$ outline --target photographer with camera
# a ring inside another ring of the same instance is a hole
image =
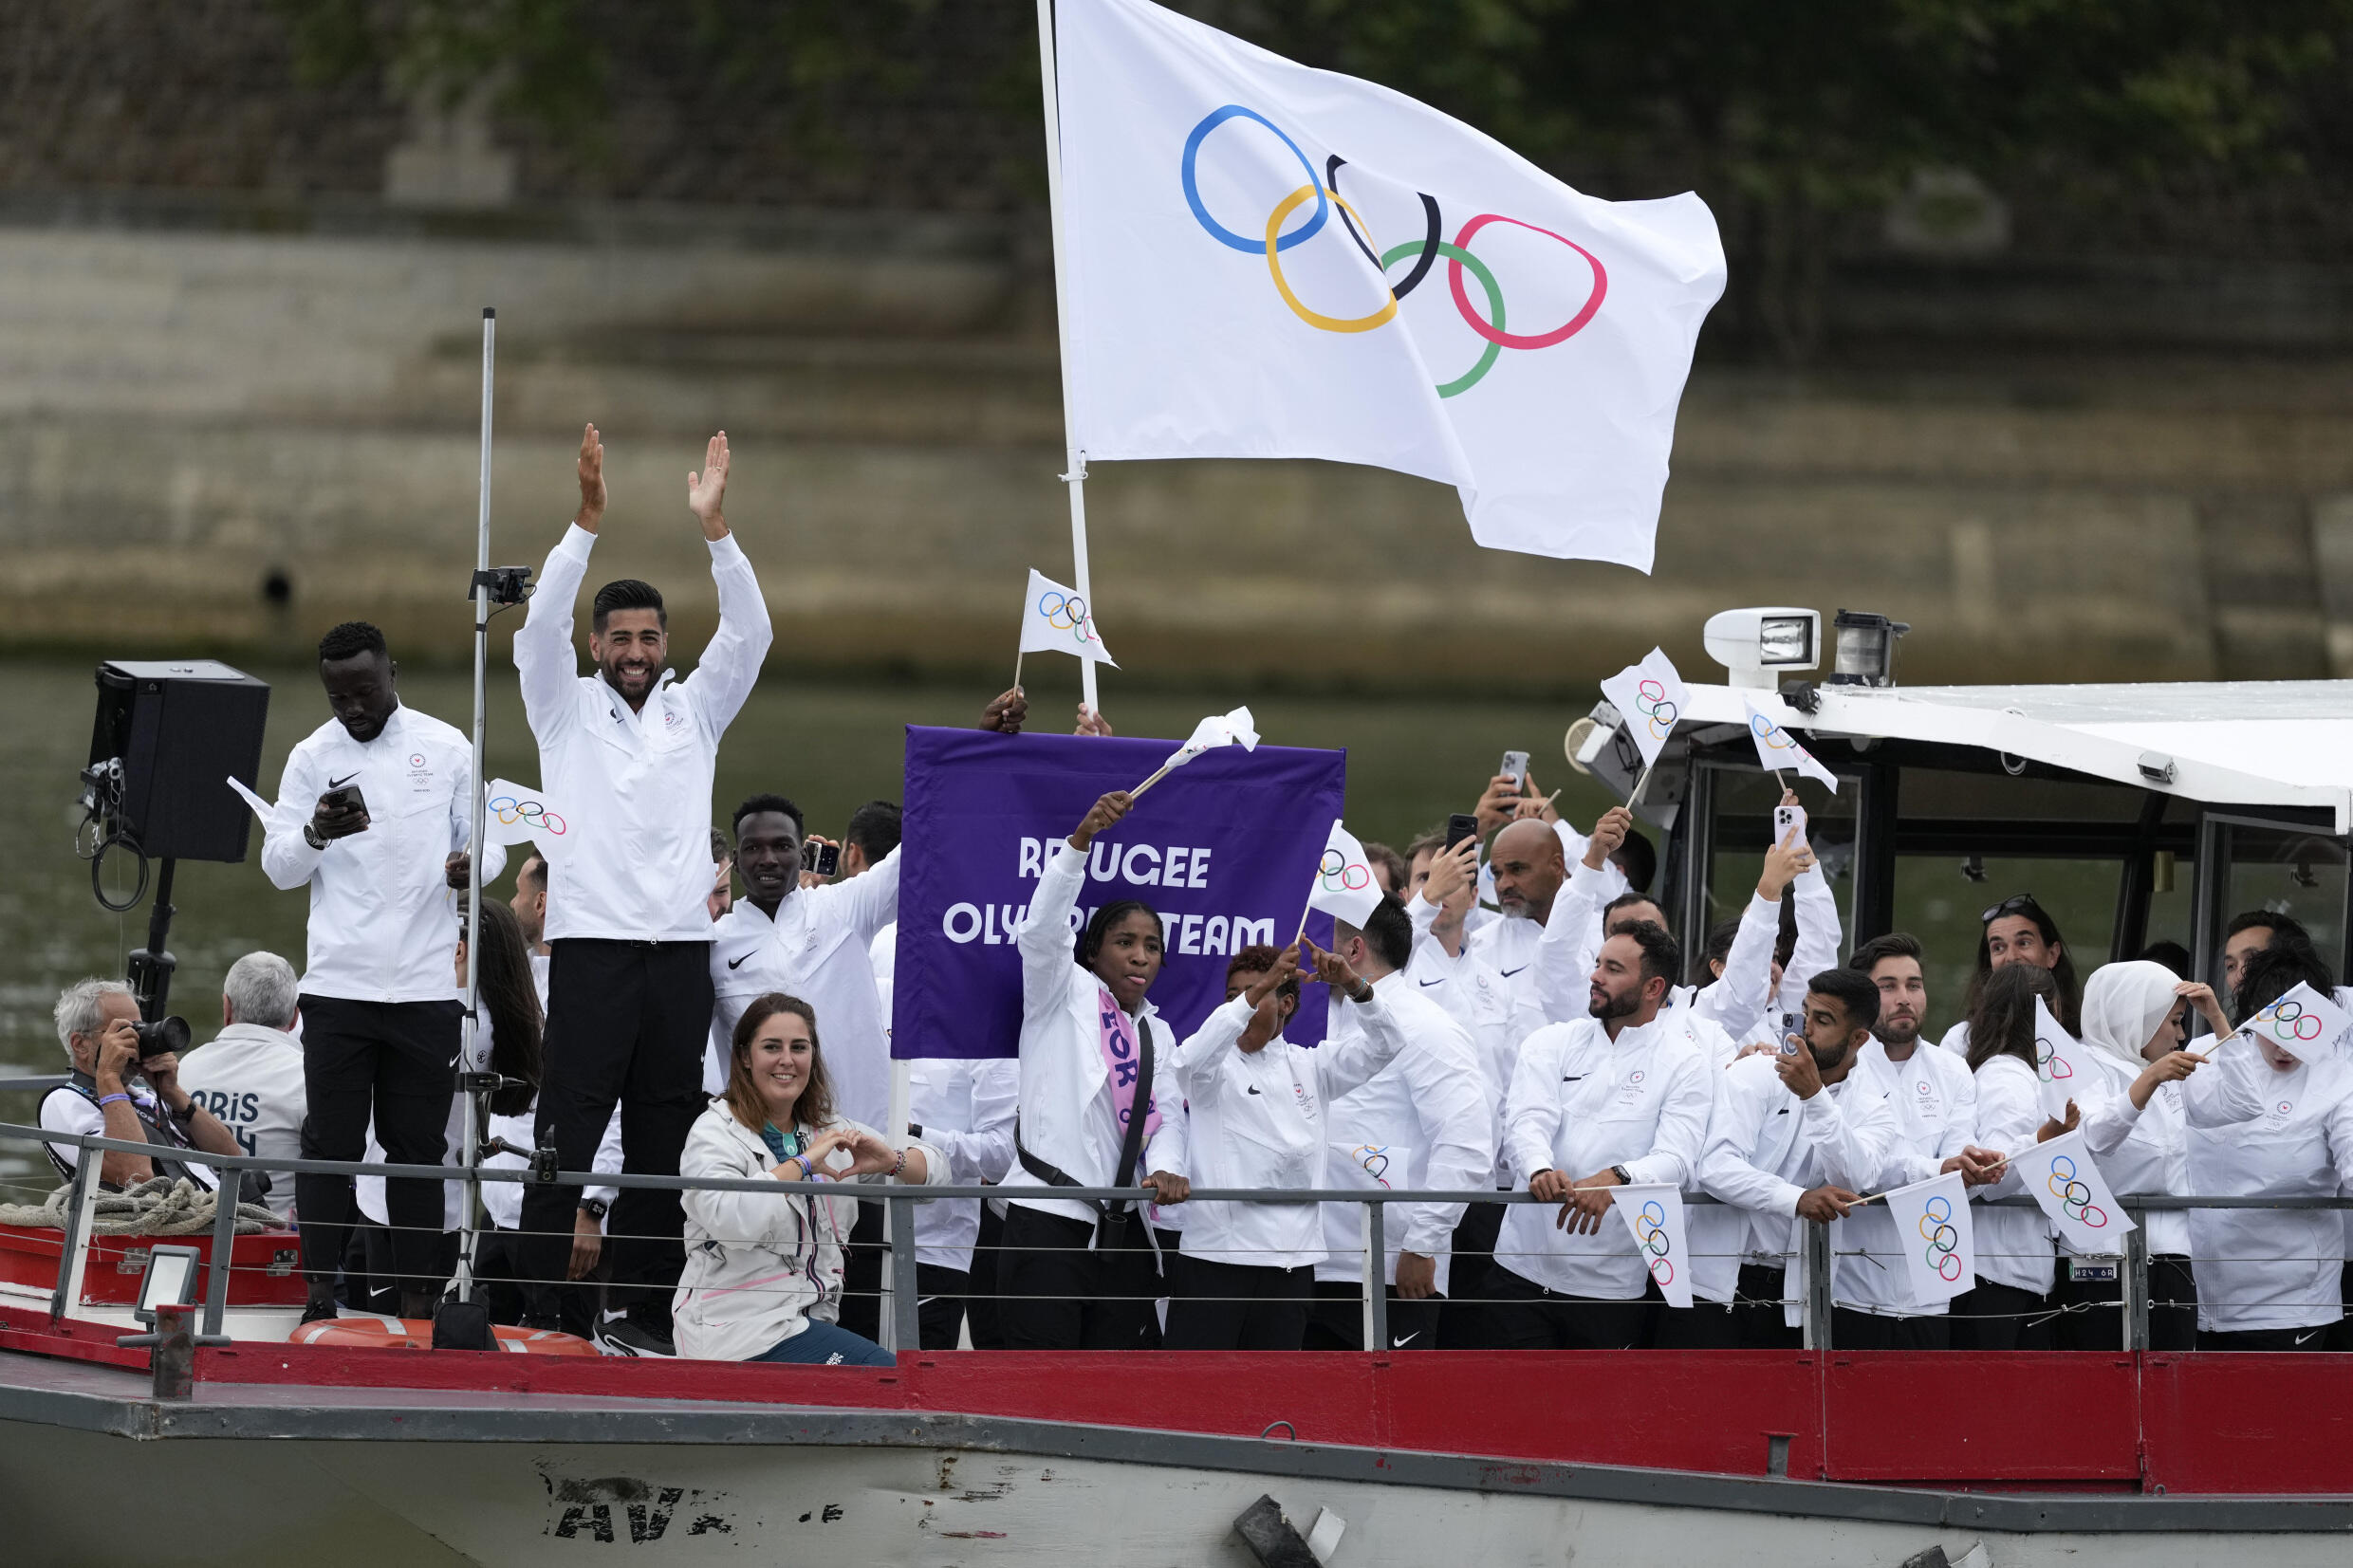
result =
[[[161,1150],[189,1149],[232,1155],[243,1153],[233,1134],[178,1082],[178,1050],[190,1039],[186,1022],[176,1017],[142,1024],[131,988],[122,982],[91,978],[79,981],[60,994],[53,1014],[59,1038],[73,1066],[69,1083],[47,1091],[39,1107],[39,1125],[51,1132],[152,1144]],[[107,1151],[100,1167],[101,1183],[111,1190],[133,1186],[160,1174],[189,1178],[209,1190],[219,1185],[215,1167]],[[61,1176],[71,1178],[83,1152],[75,1145],[43,1145]]]
[[[713,1096],[725,1092],[736,1024],[754,1000],[770,992],[801,997],[814,1008],[824,1027],[827,1069],[840,1114],[868,1128],[889,1126],[890,1054],[888,1025],[868,951],[877,934],[897,920],[900,858],[895,847],[862,876],[804,887],[804,873],[836,873],[840,859],[810,852],[835,849],[807,837],[801,808],[780,794],[748,798],[733,813],[737,865],[747,895],[713,926],[709,967],[715,1003],[704,1086]],[[879,1337],[882,1205],[860,1203],[848,1241],[841,1325],[870,1339]]]
[[[450,891],[466,887],[474,795],[470,740],[456,729],[402,705],[384,636],[371,624],[348,621],[330,630],[319,644],[319,673],[334,716],[292,748],[260,856],[264,870],[280,890],[309,889],[306,964],[301,986],[306,1100],[301,1153],[307,1159],[359,1161],[371,1126],[390,1163],[431,1166],[441,1164],[461,1042],[463,1004],[450,996],[449,955],[458,918]],[[304,1321],[335,1316],[334,1282],[357,1211],[351,1177],[304,1173],[294,1182],[309,1298]],[[397,1272],[410,1282],[433,1278],[443,1199],[438,1181],[401,1179],[387,1183]],[[433,1294],[418,1284],[404,1291],[402,1317],[430,1317]],[[506,851],[493,843],[485,847],[485,879],[500,875]]]

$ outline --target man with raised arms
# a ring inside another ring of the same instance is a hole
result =
[[[527,620],[513,640],[527,717],[540,748],[542,788],[562,802],[570,826],[548,868],[545,933],[550,950],[546,1072],[539,1098],[537,1137],[557,1147],[563,1170],[586,1171],[617,1101],[622,1102],[625,1171],[674,1175],[689,1130],[703,1110],[703,1059],[714,1005],[710,965],[713,875],[711,805],[717,745],[751,692],[771,639],[770,618],[751,567],[730,530],[722,507],[731,462],[724,432],[709,441],[704,470],[688,475],[687,501],[708,545],[721,618],[693,674],[682,681],[667,669],[667,616],[659,591],[635,579],[611,581],[595,593],[589,649],[596,672],[581,675],[572,639],[574,607],[606,507],[602,444],[593,424],[585,429],[578,458],[580,511],[544,565]],[[599,1341],[612,1355],[670,1355],[669,1301],[682,1264],[680,1198],[673,1191],[625,1187],[611,1211],[614,1285],[631,1298],[625,1320],[608,1311]],[[565,1279],[579,1189],[533,1184],[525,1191],[519,1261],[527,1280]],[[554,1327],[552,1301],[531,1300],[527,1286],[527,1324]]]

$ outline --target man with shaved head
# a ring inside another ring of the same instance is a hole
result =
[[[1472,955],[1491,966],[1504,987],[1515,1040],[1547,1024],[1534,966],[1538,944],[1568,873],[1563,843],[1551,825],[1530,817],[1504,825],[1491,841],[1489,857],[1496,900],[1503,917],[1481,925],[1470,939]]]

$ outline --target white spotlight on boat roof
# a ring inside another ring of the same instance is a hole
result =
[[[1821,644],[1821,617],[1817,611],[1787,606],[1744,608],[1721,612],[1709,618],[1702,632],[1706,653],[1726,668],[1731,687],[1770,691],[1776,689],[1776,672],[1812,670],[1819,662]]]

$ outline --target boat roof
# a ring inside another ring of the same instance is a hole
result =
[[[1728,686],[1689,685],[1685,721],[1744,725],[1749,703],[1792,729],[1816,737],[1881,738],[1975,747],[2210,804],[2312,808],[2328,812],[2340,836],[2353,831],[2353,679],[1972,687],[1821,687],[1819,711],[1802,713],[1774,693]]]

